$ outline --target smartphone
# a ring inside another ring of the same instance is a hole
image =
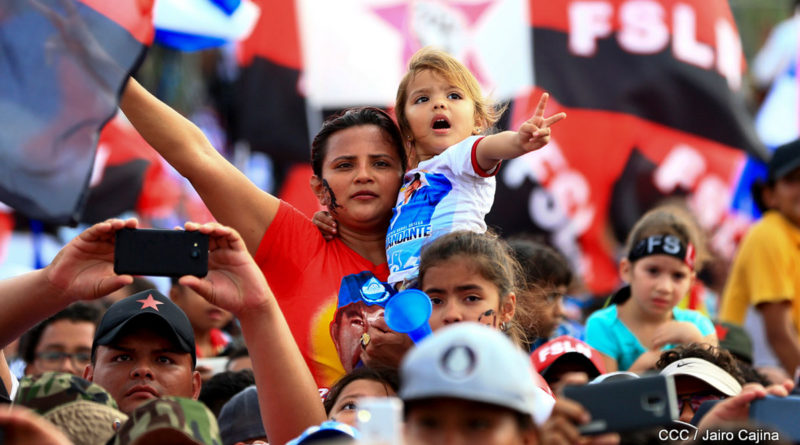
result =
[[[773,427],[781,433],[780,438],[788,441],[792,443],[796,443],[800,442],[800,422],[798,422],[798,412],[800,412],[800,397],[792,395],[784,397],[771,396],[769,395],[764,398],[755,400],[750,403],[749,417],[754,423]]]
[[[660,426],[670,426],[679,416],[675,384],[672,376],[653,375],[640,378],[578,386],[566,386],[563,390],[564,396],[581,404],[591,414],[591,421],[578,427],[581,433],[587,435],[600,434],[608,432],[626,432]]]
[[[208,273],[208,235],[195,231],[148,229],[135,229],[125,228],[116,232],[114,267],[115,274],[123,274],[178,277],[188,275],[203,277]]]
[[[375,445],[402,445],[402,401],[395,397],[362,397],[357,402],[358,408],[356,416],[357,422],[357,429],[361,433],[360,444]]]

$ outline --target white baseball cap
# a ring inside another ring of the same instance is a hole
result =
[[[543,423],[549,416],[555,401],[544,379],[534,371],[527,355],[500,331],[477,323],[461,322],[441,329],[422,341],[406,355],[401,366],[401,385],[399,396],[405,401],[445,397],[488,403],[531,415],[537,424]]]
[[[727,396],[733,396],[739,394],[742,389],[741,384],[728,372],[716,365],[704,359],[693,357],[678,360],[670,364],[660,371],[660,374],[676,376],[683,375],[693,377],[706,383]]]

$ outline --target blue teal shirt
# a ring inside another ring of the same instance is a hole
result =
[[[617,305],[613,305],[597,311],[590,315],[586,323],[586,341],[590,346],[616,360],[618,364],[619,370],[627,370],[646,349],[629,329],[618,319]],[[709,318],[697,311],[673,307],[673,318],[677,321],[687,321],[697,326],[703,336],[709,335],[715,332],[713,324]],[[663,349],[669,349],[674,345],[666,345]]]

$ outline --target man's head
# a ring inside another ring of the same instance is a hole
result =
[[[461,322],[442,328],[420,342],[405,356],[401,368],[401,386],[399,394],[405,405],[407,443],[443,443],[444,437],[460,438],[471,443],[493,444],[498,443],[533,443],[537,430],[533,422],[540,423],[547,419],[555,401],[546,384],[533,369],[527,356],[499,330],[472,322]],[[471,428],[476,424],[485,425],[480,429]]]
[[[563,255],[556,250],[544,244],[525,238],[517,238],[509,241],[509,245],[512,249],[514,257],[520,264],[520,271],[522,275],[519,279],[520,287],[517,306],[519,310],[518,319],[527,336],[532,339],[541,338],[549,338],[564,318],[562,299],[572,282],[573,274],[569,263]]]
[[[338,295],[337,310],[330,325],[330,333],[342,364],[347,372],[355,368],[359,361],[363,360],[362,354],[373,341],[378,342],[382,341],[384,334],[405,335],[395,333],[389,330],[385,323],[384,316],[385,305],[389,298],[396,292],[386,284],[380,282],[369,272],[362,272],[358,274],[349,275],[343,278]]]
[[[81,375],[89,363],[92,341],[100,314],[99,309],[95,306],[84,303],[76,303],[71,305],[35,326],[25,333],[20,340],[20,354],[27,364],[25,372],[27,375],[40,374],[47,371],[67,372],[77,376]]]
[[[138,293],[119,301],[110,307],[98,326],[92,346],[92,362],[85,372],[84,377],[104,387],[114,398],[122,411],[128,413],[147,400],[164,396],[173,396],[197,398],[200,392],[201,383],[199,373],[194,370],[196,356],[193,330],[186,315],[172,302],[156,290],[149,290]]]

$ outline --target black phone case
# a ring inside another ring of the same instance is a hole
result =
[[[186,275],[192,275],[200,277],[207,275],[208,267],[208,236],[196,231],[145,229],[132,229],[126,228],[116,232],[114,267],[115,274],[124,274],[178,277]]]
[[[666,426],[679,417],[676,392],[673,377],[657,375],[622,381],[574,386],[566,386],[563,391],[564,396],[579,403],[590,412],[592,421],[579,427],[579,432],[587,435],[611,432],[624,432],[659,426]]]

